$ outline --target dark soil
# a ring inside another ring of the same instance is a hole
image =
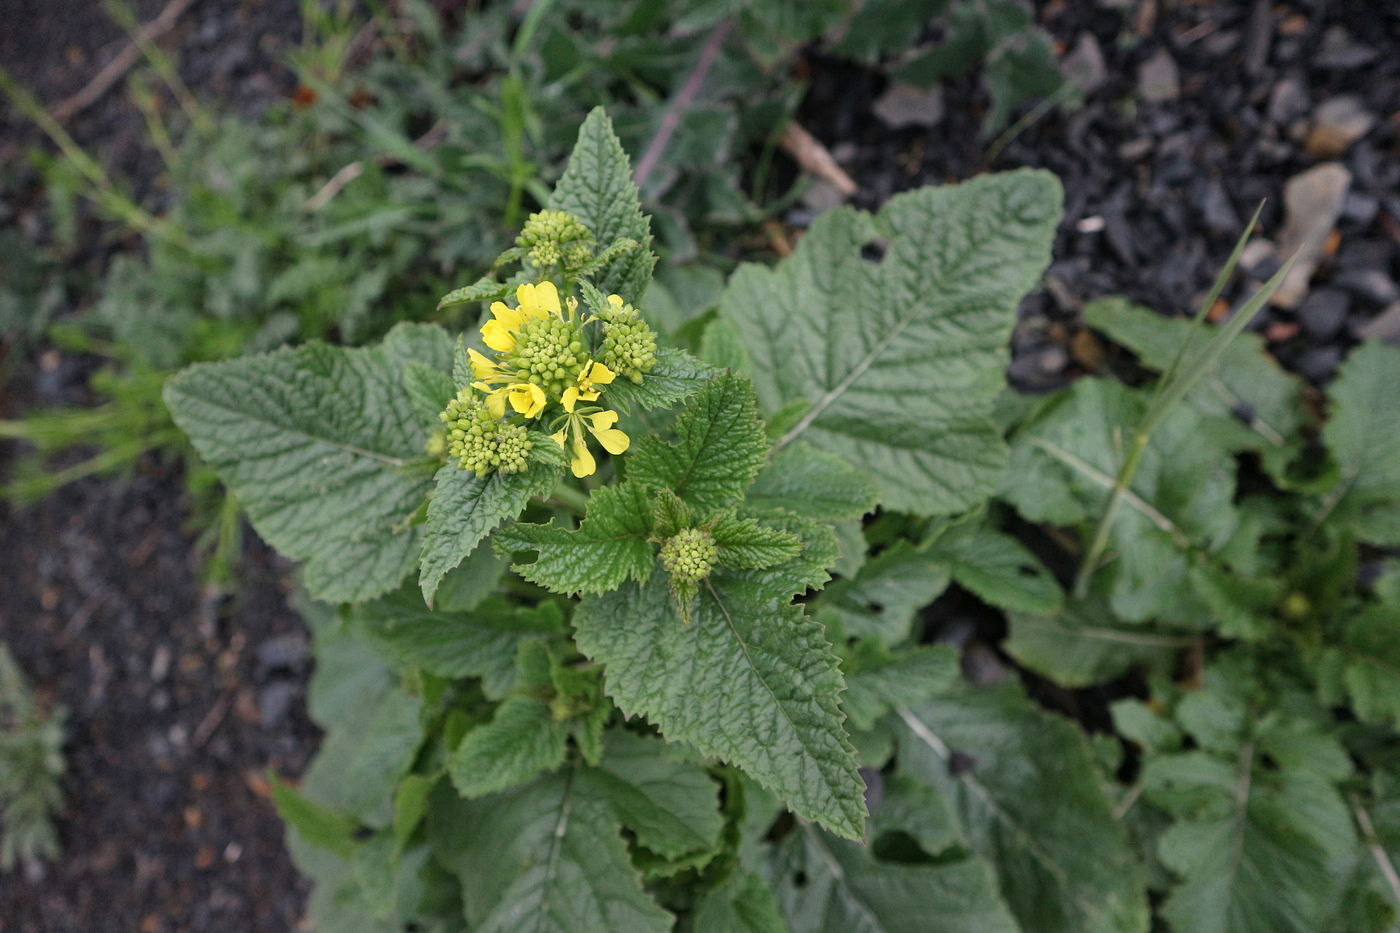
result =
[[[801,118],[860,184],[857,206],[874,209],[897,191],[1022,165],[1049,167],[1065,182],[1067,209],[1046,288],[1026,300],[1014,339],[1013,382],[1043,392],[1102,365],[1104,348],[1084,329],[1079,310],[1087,300],[1120,293],[1170,314],[1193,310],[1262,197],[1264,234],[1278,233],[1283,183],[1318,161],[1301,147],[1307,120],[1318,104],[1341,93],[1356,94],[1376,125],[1338,159],[1353,173],[1352,190],[1313,288],[1338,293],[1293,312],[1271,311],[1258,322],[1280,360],[1318,382],[1327,379],[1366,325],[1389,307],[1400,260],[1400,2],[1307,2],[1042,2],[1041,22],[1068,51],[1090,35],[1106,61],[1102,84],[1078,111],[1051,113],[1018,133],[992,161],[978,132],[987,101],[975,74],[947,83],[944,120],[932,127],[890,128],[871,109],[889,81],[879,70],[814,57]],[[309,667],[303,627],[287,603],[285,566],[254,540],[247,548],[238,595],[224,601],[201,587],[177,475],[152,460],[129,482],[84,481],[26,512],[0,508],[0,632],[45,700],[70,709],[66,801],[59,824],[65,852],[39,876],[0,875],[0,933],[113,930],[239,933],[297,929],[306,892],[285,852],[264,776],[269,768],[295,776],[317,744],[302,699]],[[197,93],[221,97],[250,116],[290,88],[290,76],[275,61],[296,40],[298,0],[198,0],[167,40]],[[90,0],[0,0],[0,62],[50,106],[76,91],[123,45],[123,37]],[[69,124],[78,140],[102,155],[117,176],[152,180],[143,122],[120,86]],[[37,402],[83,397],[84,360],[37,350],[0,389],[0,415],[10,417]],[[1178,95],[1154,103],[1139,99],[1139,67],[1165,49],[1180,71]],[[0,114],[0,174],[19,171],[18,153],[40,137],[13,115]],[[157,15],[161,0],[136,2],[142,21]],[[1236,303],[1251,281],[1242,276],[1227,295]],[[1303,90],[1290,108],[1283,82]],[[802,227],[812,211],[795,211],[788,219]],[[0,472],[11,450],[0,444]]]

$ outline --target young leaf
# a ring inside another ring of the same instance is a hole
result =
[[[1113,681],[1139,664],[1168,674],[1179,652],[1194,642],[1194,636],[1157,632],[1138,625],[1122,626],[1100,600],[1088,600],[1071,604],[1057,614],[1010,613],[1010,633],[1002,647],[1020,664],[1068,688],[1079,688]]]
[[[361,601],[395,588],[412,565],[422,534],[408,522],[431,488],[427,479],[403,468],[423,457],[424,433],[403,378],[404,361],[412,355],[445,371],[450,361],[450,345],[442,329],[423,325],[398,325],[377,348],[348,349],[316,343],[263,355],[190,367],[168,381],[164,396],[175,420],[242,503],[259,534],[283,554],[306,562],[305,584],[315,597],[329,601]]]
[[[854,753],[845,735],[836,696],[843,686],[838,667],[825,642],[821,627],[806,619],[800,607],[790,606],[783,589],[718,574],[702,583],[689,626],[682,622],[662,574],[655,574],[645,585],[629,584],[602,596],[584,598],[574,618],[578,646],[585,654],[607,666],[607,690],[625,714],[646,716],[671,740],[686,741],[741,768],[784,799],[798,816],[819,821],[848,838],[860,838],[864,818],[863,783],[857,773]]]
[[[945,590],[951,580],[947,570],[904,542],[899,542],[862,566],[854,578],[838,580],[824,591],[818,604],[817,616],[828,624],[838,623],[846,635],[853,637],[877,636],[893,646],[908,638],[915,613]]]
[[[741,496],[766,461],[768,442],[756,412],[752,387],[746,379],[726,373],[710,381],[677,418],[674,429],[678,439],[673,445],[651,435],[641,440],[627,460],[627,479],[653,489],[671,489],[703,519]]]
[[[1005,464],[1006,450],[990,419],[993,403],[1004,382],[1005,349],[1019,299],[1035,284],[1046,265],[1060,211],[1060,184],[1046,172],[1018,171],[895,196],[877,217],[847,209],[830,210],[815,222],[794,253],[773,270],[746,264],[734,274],[721,304],[721,319],[739,331],[763,411],[774,414],[798,398],[811,403],[807,412],[778,442],[779,449],[799,439],[846,458],[877,482],[885,506],[924,515],[952,514],[976,504],[995,489]],[[866,261],[861,251],[878,236],[890,238],[881,262]]]
[[[510,697],[498,707],[491,722],[469,732],[448,761],[448,769],[454,785],[465,798],[478,797],[503,790],[524,782],[543,772],[554,771],[564,764],[570,723],[555,718],[547,701],[530,697]]]
[[[594,276],[594,283],[604,294],[617,293],[628,303],[639,303],[649,283],[656,258],[650,247],[652,239],[649,218],[641,213],[638,192],[632,181],[630,163],[603,108],[597,106],[589,114],[581,128],[567,167],[551,198],[550,208],[574,214],[589,230],[598,244],[611,244],[624,237],[636,241],[642,248],[625,251],[610,261],[603,270]]]
[[[982,861],[965,856],[936,864],[902,864],[878,861],[867,847],[830,837],[811,827],[804,827],[785,842],[774,862],[778,901],[791,933],[925,933],[932,929],[954,933],[1019,933],[1019,929],[997,889],[995,876]]]
[[[533,608],[513,606],[499,599],[490,600],[467,612],[433,611],[424,606],[418,589],[410,585],[387,597],[354,608],[351,617],[369,637],[397,657],[435,675],[448,678],[481,677],[483,691],[488,698],[501,699],[514,683],[516,658],[521,640],[559,634],[565,630],[559,609],[549,602]]]
[[[1357,348],[1346,362],[1328,392],[1333,406],[1332,416],[1322,435],[1342,473],[1336,488],[1327,495],[1315,520],[1319,523],[1335,514],[1335,521],[1351,524],[1363,540],[1380,545],[1400,545],[1400,378],[1400,350],[1377,343],[1367,343]]]
[[[579,778],[609,802],[617,819],[633,832],[639,844],[652,852],[672,860],[699,851],[711,850],[718,845],[724,822],[719,810],[718,787],[697,763],[668,759],[664,741],[614,729],[605,739],[605,753],[598,767],[580,771]]]
[[[693,922],[693,933],[791,933],[783,920],[774,894],[762,877],[753,872],[736,873],[719,888],[707,892],[696,906]]]
[[[274,803],[282,820],[297,831],[305,842],[327,850],[343,858],[350,858],[356,849],[354,835],[357,828],[354,821],[338,810],[315,802],[273,773],[270,780]]]
[[[1085,736],[1074,724],[1036,708],[1017,686],[1005,685],[927,701],[900,709],[899,773],[936,787],[950,804],[972,849],[995,865],[1002,893],[1025,929],[1055,933],[1146,933],[1149,917],[1142,870],[1102,790]]]
[[[511,567],[527,579],[555,592],[571,595],[579,593],[598,593],[613,589],[626,580],[645,581],[655,565],[655,546],[648,541],[651,531],[653,506],[646,489],[636,482],[624,482],[597,490],[589,498],[586,518],[576,531],[549,525],[516,524],[498,533],[493,540],[496,547],[503,551],[538,551],[535,563],[516,564]]]
[[[519,515],[531,497],[548,495],[557,484],[565,464],[563,451],[544,434],[531,433],[533,447],[526,471],[513,474],[491,473],[485,479],[450,462],[437,471],[435,490],[429,504],[420,564],[420,587],[429,606],[443,576],[461,563],[496,526]]]
[[[488,275],[479,279],[471,285],[456,289],[444,296],[437,305],[438,310],[466,303],[494,301],[502,299],[512,291],[511,284],[498,282]]]
[[[658,907],[642,889],[609,803],[591,784],[578,780],[578,766],[502,793],[475,800],[435,797],[429,812],[429,831],[439,861],[462,879],[465,913],[470,929],[484,933],[518,933],[523,929],[547,933],[670,933],[674,918]]]
[[[437,429],[443,425],[438,416],[456,391],[451,375],[438,368],[415,361],[409,361],[404,367],[404,379],[405,387],[413,403],[421,425],[427,428]]]
[[[1318,668],[1317,677],[1324,700],[1340,705],[1346,698],[1359,719],[1368,722],[1400,724],[1400,647],[1395,636],[1400,629],[1400,603],[1384,602],[1369,607],[1341,623],[1337,641],[1324,649]]]
[[[960,676],[959,653],[945,644],[916,646],[892,653],[876,638],[857,643],[856,649],[842,665],[847,685],[842,704],[855,731],[869,731],[877,720],[896,707],[913,704],[948,690]]]
[[[1039,561],[1015,539],[982,524],[954,528],[938,538],[927,548],[926,553],[932,563],[945,567],[954,580],[989,604],[1007,610],[1048,614],[1056,613],[1063,605],[1063,592],[1053,577]]]
[[[796,558],[802,553],[803,545],[797,537],[784,531],[760,525],[756,519],[749,518],[741,519],[727,512],[716,517],[708,528],[719,550],[715,566],[731,569],[764,569]]]
[[[745,496],[746,507],[756,510],[782,509],[819,521],[836,521],[859,518],[874,508],[880,494],[872,480],[841,457],[821,451],[804,442],[796,442],[776,451],[759,474]]]

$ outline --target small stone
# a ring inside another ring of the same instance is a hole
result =
[[[1374,220],[1379,211],[1380,205],[1379,199],[1371,195],[1356,191],[1350,191],[1344,203],[1342,213],[1343,219],[1353,222],[1362,227],[1369,226]]]
[[[1311,101],[1303,81],[1295,77],[1287,77],[1276,82],[1271,92],[1266,112],[1267,119],[1272,123],[1279,126],[1285,126],[1306,115],[1311,107]]]
[[[1284,189],[1285,223],[1279,236],[1276,257],[1283,262],[1296,253],[1299,257],[1273,297],[1271,303],[1281,308],[1296,308],[1305,296],[1327,239],[1338,219],[1351,183],[1351,173],[1339,163],[1332,162],[1319,165],[1289,179]]]
[[[1270,260],[1275,256],[1277,249],[1276,243],[1264,238],[1256,238],[1248,243],[1240,255],[1239,267],[1246,272],[1253,272],[1262,265],[1265,261]]]
[[[1126,161],[1137,161],[1151,152],[1155,144],[1151,138],[1143,137],[1128,141],[1120,145],[1117,150],[1118,156]]]
[[[814,177],[801,198],[804,206],[819,214],[842,205],[846,202],[846,197],[837,186],[824,179]]]
[[[904,84],[892,84],[873,104],[872,110],[879,119],[891,128],[898,129],[913,127],[931,128],[938,125],[943,119],[945,114],[942,85],[937,84],[927,90]]]
[[[967,646],[962,657],[962,669],[966,678],[976,686],[991,686],[1006,680],[1009,675],[1008,669],[992,649],[980,642],[973,642]]]
[[[1362,339],[1377,340],[1392,344],[1400,345],[1400,302],[1396,302],[1384,310],[1381,314],[1367,322],[1357,330],[1357,336]]]
[[[1377,269],[1350,269],[1333,276],[1332,284],[1376,305],[1386,306],[1400,299],[1400,286],[1383,272]]]
[[[1107,81],[1108,73],[1102,51],[1097,40],[1093,34],[1087,31],[1080,34],[1072,51],[1062,59],[1060,68],[1067,81],[1078,89],[1087,97],[1102,87]]]
[[[1323,383],[1331,378],[1341,361],[1341,348],[1336,346],[1312,347],[1304,352],[1297,364],[1297,370],[1305,378],[1314,383]]]
[[[1378,50],[1355,41],[1345,27],[1336,24],[1325,31],[1319,50],[1313,59],[1313,64],[1319,67],[1336,70],[1351,70],[1362,66],[1374,60],[1379,55]]]
[[[1161,102],[1174,100],[1180,96],[1180,84],[1178,68],[1174,60],[1165,48],[1161,48],[1141,65],[1138,72],[1138,91],[1142,99],[1149,102]]]
[[[1297,318],[1304,331],[1314,338],[1321,340],[1329,339],[1339,333],[1345,323],[1351,302],[1347,293],[1336,288],[1327,287],[1313,290],[1297,310]]]
[[[1233,207],[1221,181],[1215,177],[1206,182],[1198,201],[1203,219],[1208,229],[1213,233],[1221,235],[1237,232],[1240,228],[1241,222]]]
[[[1376,117],[1366,110],[1360,99],[1352,95],[1342,95],[1329,99],[1317,107],[1312,116],[1312,124],[1304,144],[1305,150],[1314,157],[1325,159],[1337,158],[1356,141],[1367,134],[1376,123]]]
[[[297,632],[269,639],[261,643],[257,650],[259,671],[263,676],[274,671],[294,669],[306,657],[307,645],[305,637]]]
[[[266,729],[276,728],[284,720],[292,705],[298,690],[296,684],[290,681],[277,680],[260,690],[257,703],[260,725]]]

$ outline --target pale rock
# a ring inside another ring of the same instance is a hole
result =
[[[1304,144],[1305,150],[1314,157],[1327,159],[1339,157],[1356,141],[1367,134],[1375,125],[1376,117],[1367,111],[1359,98],[1351,95],[1341,95],[1327,100],[1317,107],[1312,116],[1311,126]]]
[[[935,85],[927,90],[904,84],[897,83],[890,86],[873,104],[872,110],[879,119],[893,129],[912,127],[932,128],[944,119],[945,109],[941,85]]]
[[[1281,263],[1297,253],[1297,260],[1270,302],[1280,308],[1295,309],[1306,295],[1328,235],[1339,218],[1352,178],[1351,174],[1341,163],[1331,162],[1319,165],[1289,179],[1284,189],[1285,224],[1278,237],[1276,257]]]
[[[1138,78],[1138,90],[1142,99],[1151,102],[1162,102],[1176,99],[1180,93],[1180,83],[1177,65],[1166,49],[1162,47],[1139,67]]]
[[[1060,68],[1067,81],[1087,96],[1101,88],[1107,81],[1108,73],[1105,61],[1099,43],[1092,33],[1086,31],[1080,34],[1072,51],[1062,59]]]

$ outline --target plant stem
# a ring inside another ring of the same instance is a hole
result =
[[[1080,566],[1074,583],[1073,594],[1074,598],[1081,598],[1086,594],[1089,580],[1106,548],[1116,514],[1128,491],[1151,436],[1139,429],[1133,437],[1133,446],[1118,473],[1106,507],[1098,523],[1091,545]]]

